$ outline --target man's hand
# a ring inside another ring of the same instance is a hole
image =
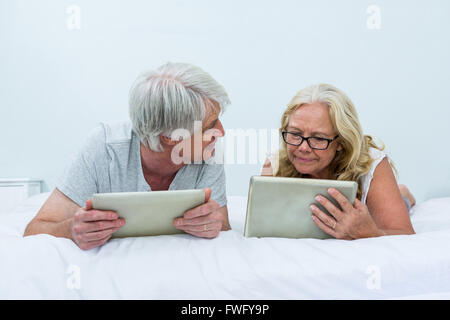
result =
[[[114,232],[118,230],[125,225],[125,220],[121,218],[118,218],[118,214],[112,211],[108,211],[94,210],[92,207],[92,200],[90,199],[86,201],[86,206],[77,210],[73,218],[71,227],[72,239],[81,249],[88,250],[98,246],[100,246],[107,242]]]
[[[223,214],[219,204],[214,200],[210,199],[211,195],[211,189],[207,188],[205,190],[205,203],[185,212],[182,218],[178,218],[174,219],[174,226],[178,229],[185,231],[185,232],[198,237],[211,238],[217,237],[222,228],[229,230],[228,218]]]

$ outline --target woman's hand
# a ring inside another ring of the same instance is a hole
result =
[[[338,239],[344,239],[348,240],[355,239],[381,236],[386,234],[383,231],[379,229],[369,213],[367,206],[363,204],[360,200],[355,199],[353,206],[346,197],[342,195],[339,191],[331,187],[328,191],[329,195],[335,199],[342,209],[342,211],[330,201],[321,195],[319,195],[314,199],[329,211],[328,212],[333,216],[331,216],[323,212],[320,208],[315,205],[311,205],[310,208],[313,213],[312,217],[317,226],[326,233]]]

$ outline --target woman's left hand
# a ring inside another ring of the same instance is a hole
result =
[[[328,191],[329,195],[335,199],[342,209],[342,210],[337,207],[328,199],[320,195],[319,195],[314,199],[329,211],[332,216],[325,213],[316,205],[311,205],[310,208],[313,213],[313,220],[320,229],[326,233],[338,239],[347,239],[347,240],[371,237],[375,237],[385,235],[383,231],[379,229],[372,218],[366,205],[356,198],[353,205],[349,202],[347,198],[334,188],[330,188]]]

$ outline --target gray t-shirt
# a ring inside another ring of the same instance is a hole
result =
[[[101,123],[92,131],[83,147],[76,153],[72,160],[58,180],[56,186],[59,190],[81,207],[85,206],[86,202],[95,193],[126,192],[142,192],[151,190],[143,175],[140,153],[140,141],[134,132],[130,121],[110,123]],[[214,161],[207,161],[209,163],[185,164],[177,173],[168,190],[202,189],[208,187],[212,190],[211,198],[217,201],[221,207],[226,205],[226,189],[224,168],[222,164],[209,164]]]

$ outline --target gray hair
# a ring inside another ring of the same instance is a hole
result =
[[[207,73],[200,68],[186,63],[167,63],[153,71],[146,72],[138,76],[131,88],[129,96],[129,113],[132,124],[133,130],[144,145],[154,151],[163,151],[160,138],[161,134],[170,137],[174,130],[182,128],[193,134],[195,121],[202,121],[208,108],[218,108],[221,114],[230,102],[227,94],[222,86]]]

